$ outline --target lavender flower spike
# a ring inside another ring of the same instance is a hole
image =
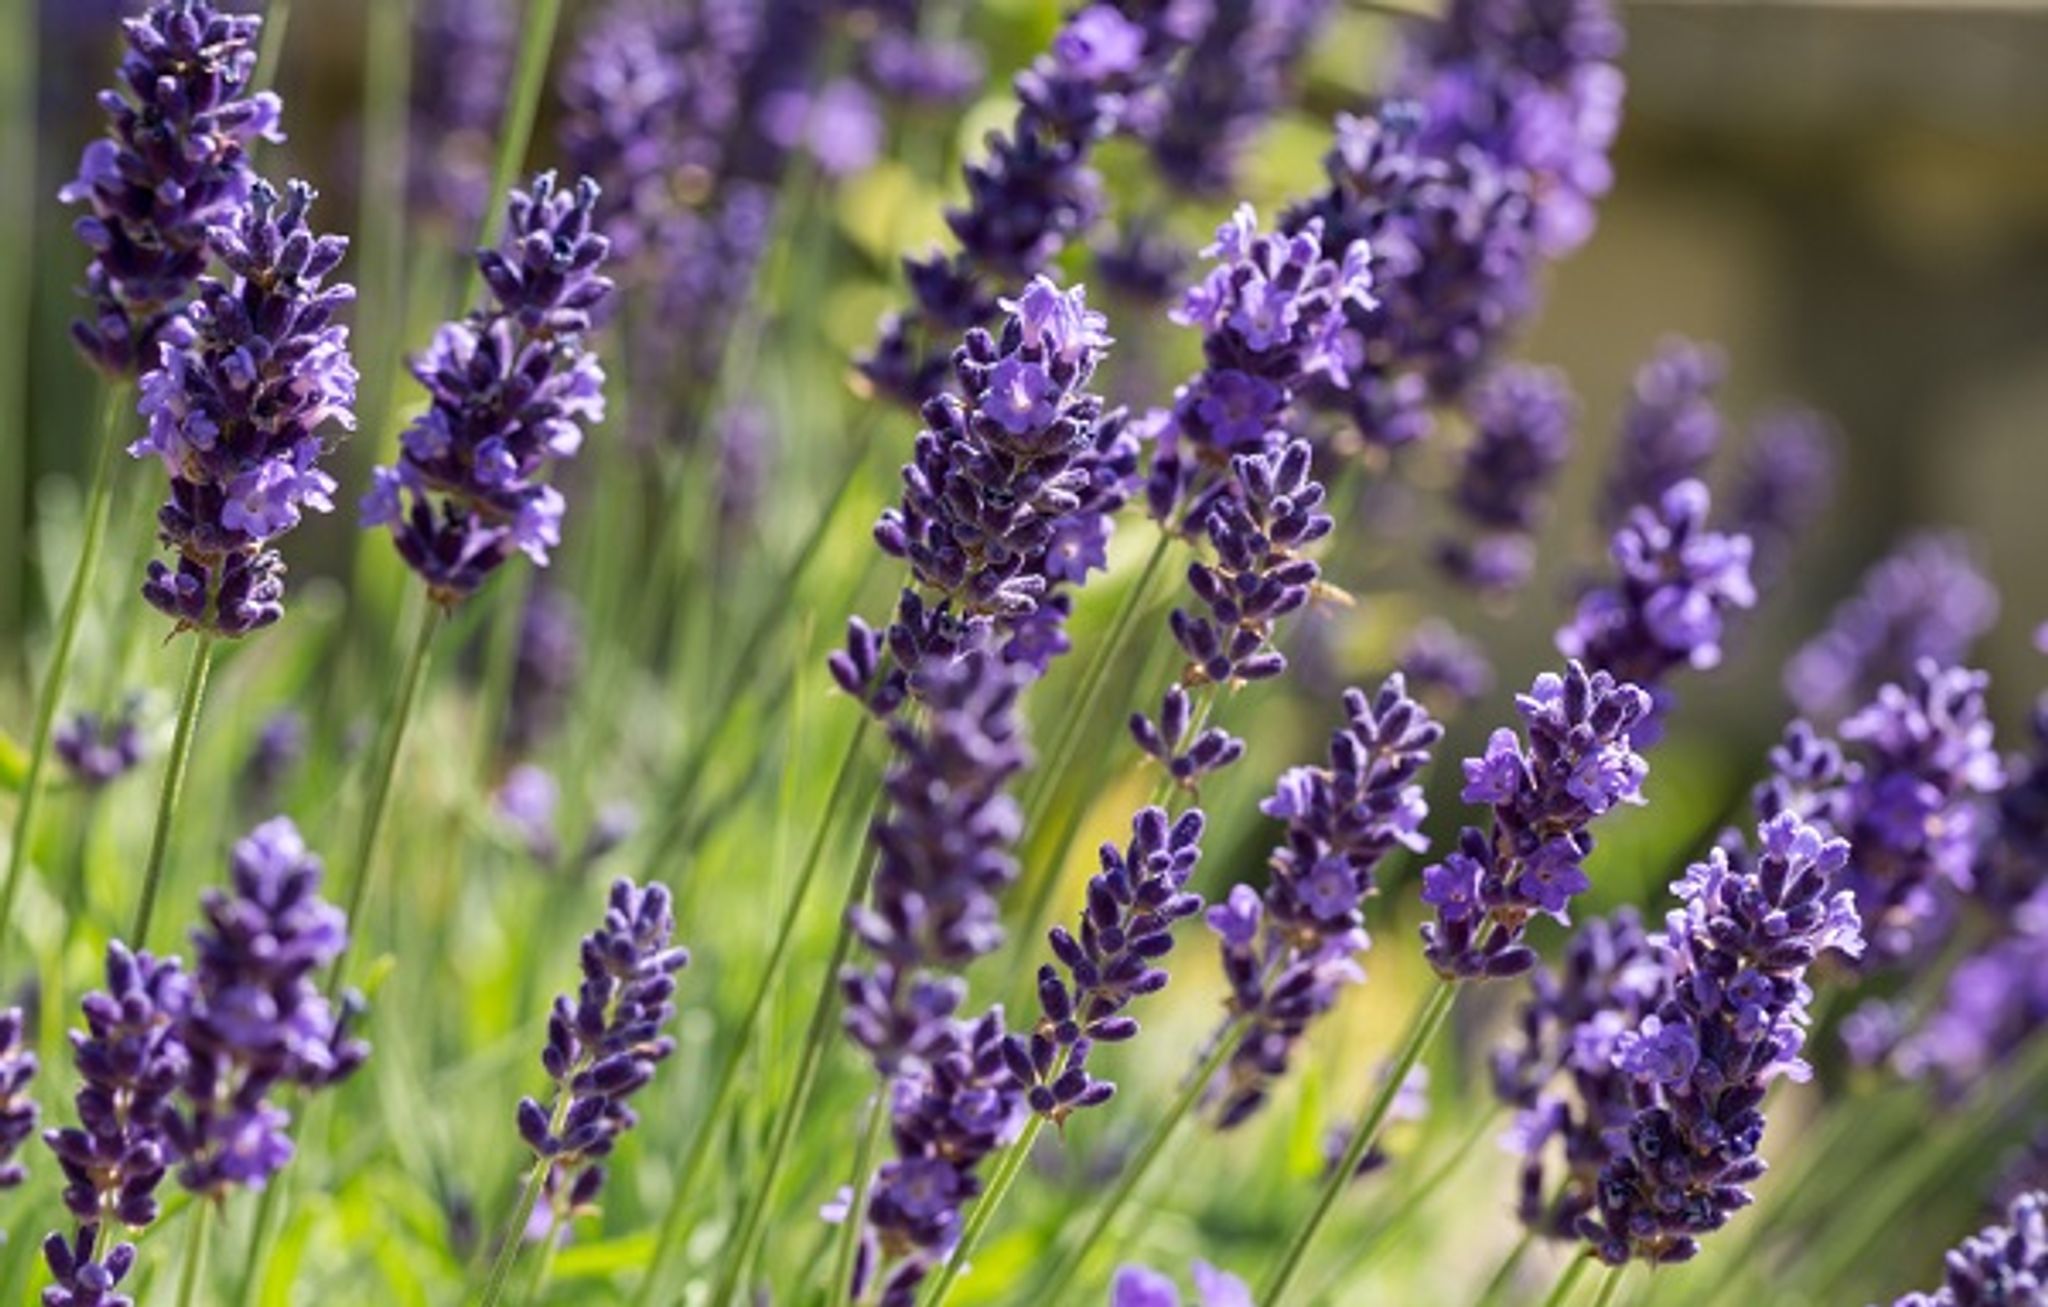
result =
[[[1133,817],[1131,840],[1125,850],[1106,843],[1100,852],[1102,870],[1091,880],[1077,936],[1062,926],[1053,927],[1047,938],[1067,978],[1052,963],[1040,967],[1037,980],[1041,1017],[1028,1039],[1013,1034],[1004,1041],[1003,1055],[1031,1110],[1059,1125],[1073,1112],[1108,1101],[1116,1085],[1090,1076],[1086,1062],[1095,1044],[1126,1041],[1138,1034],[1138,1022],[1122,1013],[1134,998],[1163,989],[1170,978],[1161,963],[1173,947],[1172,926],[1202,909],[1202,899],[1184,888],[1200,859],[1205,816],[1195,808],[1170,821],[1166,810],[1148,806]]]
[[[1637,372],[1622,425],[1619,448],[1602,503],[1605,522],[1618,525],[1636,506],[1659,503],[1671,488],[1702,473],[1721,441],[1725,426],[1714,399],[1726,373],[1725,359],[1717,349],[1678,338],[1666,339]]]
[[[1474,391],[1466,404],[1475,430],[1463,458],[1454,492],[1455,504],[1476,530],[1471,538],[1447,540],[1438,550],[1439,560],[1451,576],[1483,594],[1505,595],[1525,585],[1534,564],[1533,534],[1541,522],[1547,489],[1569,454],[1576,402],[1561,372],[1528,366],[1509,366],[1495,370]]]
[[[136,1246],[124,1241],[113,1246],[102,1261],[94,1257],[100,1227],[88,1225],[81,1227],[74,1239],[67,1241],[60,1232],[48,1235],[42,1247],[53,1282],[44,1289],[41,1300],[43,1307],[133,1307],[133,1298],[114,1292],[135,1265]]]
[[[265,821],[235,845],[230,867],[231,891],[210,890],[201,898],[202,926],[193,932],[195,967],[190,998],[174,1016],[176,1035],[188,1058],[180,1083],[180,1108],[166,1119],[164,1130],[180,1163],[179,1182],[196,1193],[215,1197],[236,1186],[261,1188],[292,1156],[288,1114],[272,1101],[272,1091],[287,1085],[310,1091],[334,1084],[352,1074],[368,1056],[368,1046],[348,1033],[355,999],[334,1013],[313,976],[337,959],[347,943],[347,922],[342,912],[317,896],[322,868],[288,818]]]
[[[606,1179],[601,1161],[638,1119],[626,1101],[652,1080],[656,1066],[674,1052],[675,1040],[661,1032],[674,1018],[675,974],[690,962],[687,950],[671,944],[675,926],[669,892],[658,883],[642,889],[623,877],[612,884],[602,925],[581,941],[582,982],[574,998],[556,997],[541,1061],[555,1087],[553,1112],[534,1098],[522,1098],[516,1116],[519,1133],[538,1158],[548,1163],[557,1217],[565,1217],[593,1203]]]
[[[271,624],[282,615],[284,565],[271,543],[300,522],[302,510],[331,511],[336,481],[319,467],[330,420],[352,430],[357,375],[349,351],[347,328],[332,320],[356,295],[348,283],[322,284],[347,252],[344,237],[316,234],[306,219],[315,192],[303,182],[290,182],[282,198],[260,179],[233,225],[214,226],[208,237],[234,281],[202,278],[196,301],[161,331],[159,366],[142,378],[138,409],[148,420],[148,434],[129,448],[131,456],[160,458],[170,478],[170,498],[158,513],[160,537],[179,556],[175,567],[152,561],[143,597],[184,628],[237,637]]]
[[[34,1132],[39,1110],[28,1087],[38,1071],[38,1059],[23,1044],[24,1023],[21,1008],[0,1009],[0,1191],[20,1186],[25,1177],[24,1168],[13,1159],[21,1146]]]
[[[1780,1075],[1803,1081],[1812,1073],[1801,1057],[1811,993],[1803,979],[1809,966],[1828,950],[1854,957],[1863,949],[1855,908],[1840,882],[1850,847],[1786,814],[1763,823],[1758,852],[1737,857],[1717,847],[1672,887],[1684,905],[1670,914],[1660,948],[1666,968],[1667,994],[1654,1012],[1616,1040],[1612,1061],[1637,1083],[1637,1109],[1626,1129],[1627,1146],[1603,1168],[1598,1187],[1597,1215],[1584,1217],[1580,1228],[1603,1260],[1616,1266],[1634,1258],[1659,1263],[1685,1261],[1697,1253],[1700,1239],[1752,1200],[1746,1187],[1766,1169],[1759,1153],[1765,1123],[1761,1108],[1769,1082]]]
[[[1517,976],[1533,968],[1536,955],[1522,939],[1528,919],[1539,912],[1567,922],[1570,901],[1591,885],[1582,865],[1593,849],[1590,822],[1619,805],[1640,804],[1648,763],[1631,747],[1631,734],[1650,712],[1651,698],[1643,689],[1573,661],[1562,676],[1545,672],[1516,703],[1528,741],[1509,728],[1495,729],[1482,756],[1465,760],[1462,799],[1492,807],[1491,830],[1462,829],[1457,850],[1423,870],[1423,900],[1436,908],[1436,920],[1422,927],[1426,957],[1442,976],[1452,979]]]
[[[253,141],[279,139],[280,100],[271,92],[248,96],[261,18],[220,13],[206,0],[157,0],[144,15],[124,20],[123,88],[100,94],[109,120],[108,134],[85,147],[77,177],[58,192],[64,203],[84,203],[91,211],[75,223],[76,232],[93,253],[83,290],[92,305],[90,317],[73,324],[73,336],[90,361],[113,377],[133,375],[157,360],[156,341],[207,265],[215,229],[233,225],[254,179],[246,156]]]
[[[430,395],[430,408],[405,433],[397,466],[377,469],[373,486],[361,503],[363,526],[389,526],[400,555],[424,579],[434,600],[449,607],[473,593],[517,550],[543,567],[560,539],[565,500],[547,478],[553,464],[576,454],[588,425],[604,420],[604,372],[581,338],[613,286],[600,272],[610,245],[590,227],[598,188],[586,179],[569,192],[557,191],[553,173],[544,173],[508,200],[508,231],[499,249],[478,252],[478,263],[490,293],[490,303],[439,329],[430,348],[412,361],[412,371]]]
[[[1993,1225],[1966,1239],[1946,1256],[1944,1284],[1932,1294],[1912,1293],[1898,1299],[1893,1307],[2009,1307],[2048,1300],[2048,1193],[2037,1190],[2021,1194],[2010,1203],[2003,1226]]]

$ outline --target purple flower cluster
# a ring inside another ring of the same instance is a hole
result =
[[[495,137],[512,80],[516,31],[514,11],[500,0],[426,0],[415,13],[409,92],[407,155],[407,199],[412,212],[472,232],[490,200]]]
[[[364,526],[389,526],[401,557],[424,579],[434,600],[448,606],[475,592],[517,549],[543,567],[561,538],[564,498],[545,478],[555,462],[573,456],[584,439],[584,425],[604,418],[603,370],[581,341],[594,311],[611,293],[611,281],[598,272],[608,253],[608,241],[591,229],[598,188],[586,178],[571,192],[559,192],[549,172],[510,196],[508,232],[500,247],[477,255],[493,303],[439,328],[429,349],[412,361],[412,371],[431,397],[429,409],[404,433],[398,465],[377,468],[375,482],[361,504]]]
[[[1857,593],[1836,608],[1825,631],[1804,645],[1786,664],[1783,684],[1800,712],[1816,720],[1834,721],[1866,702],[1881,685],[1905,676],[1924,658],[1945,666],[1960,664],[1998,618],[1999,596],[1963,539],[1934,533],[1914,536],[1865,572]]]
[[[44,1289],[41,1299],[42,1307],[133,1307],[133,1298],[114,1292],[133,1268],[138,1254],[135,1245],[125,1242],[115,1244],[100,1261],[95,1255],[99,1226],[89,1225],[81,1227],[72,1241],[55,1231],[46,1237],[42,1248],[53,1282]]]
[[[2037,1190],[2017,1196],[2009,1205],[2003,1225],[1992,1225],[1966,1239],[1945,1257],[1944,1284],[1933,1293],[1911,1293],[1898,1299],[1893,1307],[2000,1307],[2041,1301],[2048,1296],[2048,1194]]]
[[[1149,718],[1139,711],[1131,714],[1128,724],[1133,738],[1142,752],[1162,766],[1176,787],[1193,791],[1204,776],[1235,764],[1245,753],[1245,742],[1219,727],[1195,721],[1195,704],[1184,686],[1176,682],[1165,692],[1157,718]]]
[[[1597,1212],[1580,1225],[1601,1259],[1617,1266],[1635,1257],[1657,1264],[1687,1260],[1698,1251],[1698,1240],[1752,1200],[1746,1186],[1762,1175],[1763,1101],[1769,1082],[1781,1075],[1803,1080],[1811,1074],[1801,1057],[1811,993],[1803,979],[1808,968],[1828,950],[1854,957],[1863,949],[1855,907],[1839,881],[1849,861],[1849,846],[1786,814],[1763,823],[1755,855],[1734,856],[1717,847],[1672,887],[1684,905],[1670,914],[1660,946],[1669,989],[1655,1010],[1615,1041],[1614,1066],[1636,1080],[1637,1108],[1626,1128],[1626,1144],[1603,1169],[1597,1189]]]
[[[1724,422],[1715,401],[1726,374],[1726,361],[1720,350],[1680,338],[1666,339],[1637,371],[1621,425],[1619,443],[1602,502],[1603,520],[1611,526],[1620,524],[1639,506],[1660,504],[1673,487],[1701,476],[1723,438]]]
[[[1494,671],[1482,648],[1446,622],[1429,618],[1412,629],[1396,663],[1415,695],[1441,717],[1457,712],[1487,693],[1493,687]]]
[[[1142,1265],[1128,1264],[1119,1268],[1111,1285],[1109,1307],[1181,1307],[1182,1301],[1178,1288],[1170,1277]],[[1251,1291],[1242,1279],[1197,1258],[1191,1265],[1191,1277],[1195,1287],[1197,1307],[1254,1307]]]
[[[54,751],[74,782],[90,790],[100,790],[136,768],[144,758],[145,744],[140,722],[142,706],[140,696],[129,696],[117,713],[109,717],[87,710],[76,711],[57,727],[53,740]]]
[[[273,1089],[288,1085],[310,1090],[332,1085],[352,1073],[368,1057],[368,1046],[349,1034],[350,1008],[335,1014],[313,978],[346,948],[348,926],[344,914],[318,896],[322,868],[289,820],[279,817],[260,825],[233,847],[230,893],[211,889],[202,898],[203,925],[193,933],[195,963],[188,1000],[176,1014],[176,1036],[186,1058],[179,1082],[181,1105],[163,1121],[165,1135],[180,1162],[179,1183],[198,1194],[217,1197],[236,1185],[259,1188],[292,1158],[289,1115],[270,1100]]]
[[[919,338],[926,333],[951,333],[988,321],[998,309],[994,297],[1003,285],[1015,285],[1041,272],[1094,219],[1100,208],[1099,180],[1089,163],[1096,143],[1123,125],[1129,104],[1159,80],[1167,61],[1190,37],[1179,4],[1127,4],[1138,16],[1129,18],[1117,5],[1097,2],[1068,16],[1053,45],[1015,80],[1021,106],[1009,130],[990,134],[985,159],[965,166],[968,203],[946,214],[960,251],[904,261],[915,307],[884,318],[878,340],[859,367],[877,389],[906,402],[921,403],[941,389],[946,361]]]
[[[298,524],[303,510],[331,511],[336,481],[318,466],[328,421],[353,429],[356,376],[346,328],[332,319],[356,294],[348,283],[322,284],[347,252],[345,238],[313,232],[306,217],[315,192],[302,182],[291,182],[283,198],[258,179],[246,205],[209,231],[208,241],[234,280],[203,278],[195,301],[158,331],[159,364],[141,379],[139,410],[148,420],[148,435],[129,447],[131,456],[160,458],[170,478],[170,498],[157,514],[161,539],[179,555],[175,568],[153,560],[143,590],[145,599],[185,628],[236,637],[271,624],[282,615],[284,565],[271,543]]]
[[[1504,1142],[1523,1159],[1518,1185],[1517,1216],[1532,1231],[1551,1239],[1576,1240],[1579,1220],[1595,1208],[1598,1180],[1636,1111],[1634,1079],[1617,1068],[1613,1058],[1620,1038],[1638,1028],[1664,998],[1664,970],[1634,908],[1622,908],[1608,918],[1590,918],[1573,933],[1558,967],[1540,966],[1532,975],[1532,991],[1517,1012],[1514,1039],[1496,1050],[1491,1066],[1495,1095],[1517,1114]],[[1551,1173],[1551,1141],[1558,1141],[1562,1174]]]
[[[2048,883],[2011,911],[2006,929],[1985,946],[1956,965],[1935,1008],[1890,1051],[1892,1064],[1906,1077],[1934,1081],[1948,1099],[1959,1101],[2048,1024]]]
[[[1135,998],[1164,989],[1170,977],[1161,963],[1173,947],[1172,926],[1202,909],[1202,899],[1184,888],[1200,860],[1205,817],[1198,808],[1171,819],[1162,807],[1145,807],[1133,817],[1131,841],[1122,851],[1108,842],[1100,850],[1101,871],[1090,881],[1077,936],[1062,926],[1052,927],[1047,940],[1066,977],[1050,962],[1038,968],[1037,987],[1041,1016],[1029,1036],[1009,1035],[1003,1045],[1004,1060],[1025,1094],[1029,1109],[1060,1125],[1075,1111],[1105,1103],[1116,1090],[1113,1082],[1092,1077],[1086,1066],[1095,1044],[1128,1041],[1138,1033],[1138,1022],[1123,1012]]]
[[[122,88],[101,93],[109,131],[84,149],[78,177],[59,192],[64,203],[85,203],[90,210],[74,227],[93,255],[84,280],[91,316],[74,324],[73,335],[89,359],[111,376],[131,376],[157,360],[156,342],[209,263],[216,230],[234,223],[253,186],[247,151],[256,140],[281,140],[278,97],[246,94],[254,70],[260,18],[220,13],[206,0],[157,0],[144,15],[122,20],[127,49],[119,69]]]
[[[674,1018],[675,974],[690,962],[688,951],[672,944],[675,925],[669,892],[658,883],[641,888],[623,877],[612,884],[602,924],[582,940],[580,951],[581,982],[574,996],[558,995],[551,1010],[541,1063],[553,1085],[553,1111],[533,1098],[522,1098],[515,1114],[520,1136],[547,1166],[556,1215],[561,1218],[586,1207],[598,1196],[606,1177],[602,1161],[638,1119],[626,1101],[651,1081],[657,1065],[673,1053],[676,1041],[661,1032]]]
[[[1752,539],[1756,553],[1754,568],[1763,580],[1772,580],[1781,571],[1794,539],[1818,518],[1833,495],[1838,439],[1831,423],[1819,413],[1805,408],[1784,408],[1763,415],[1752,424],[1750,437],[1730,498],[1732,529]]]
[[[961,105],[973,97],[986,78],[986,63],[977,47],[967,41],[927,38],[902,25],[880,24],[863,46],[863,67],[868,81],[885,96],[906,105],[923,108],[946,108]]]
[[[1329,0],[1214,0],[1205,26],[1133,126],[1145,139],[1159,173],[1173,188],[1189,196],[1213,198],[1234,194],[1239,158],[1287,98],[1303,59],[1333,7]]]
[[[1327,767],[1295,767],[1282,774],[1260,811],[1286,824],[1286,832],[1270,859],[1271,877],[1262,893],[1241,882],[1206,917],[1219,939],[1233,1017],[1248,1022],[1248,1032],[1229,1062],[1217,1117],[1218,1128],[1231,1129],[1257,1112],[1311,1024],[1334,1006],[1343,987],[1364,979],[1355,958],[1369,946],[1362,909],[1376,890],[1375,871],[1399,847],[1420,853],[1428,844],[1420,829],[1428,810],[1417,777],[1428,764],[1443,729],[1407,692],[1403,678],[1396,672],[1371,697],[1356,688],[1344,693],[1345,725],[1331,735]]]
[[[1528,743],[1507,727],[1495,729],[1482,756],[1464,761],[1463,802],[1488,805],[1493,813],[1489,832],[1463,827],[1456,850],[1423,870],[1423,900],[1436,909],[1436,920],[1423,926],[1426,958],[1447,979],[1516,976],[1531,970],[1537,958],[1523,938],[1528,919],[1538,911],[1567,922],[1570,900],[1591,885],[1582,864],[1592,851],[1591,821],[1619,805],[1641,803],[1648,763],[1631,745],[1632,734],[1651,711],[1651,696],[1639,687],[1571,661],[1562,675],[1544,672],[1516,702]]]
[[[24,1026],[21,1008],[0,1009],[0,1191],[18,1187],[26,1177],[25,1169],[14,1159],[22,1145],[35,1131],[39,1110],[29,1087],[39,1068],[38,1058],[23,1043]]]
[[[888,1086],[891,1136],[896,1155],[878,1169],[869,1198],[854,1274],[851,1299],[866,1303],[872,1287],[876,1307],[912,1307],[925,1277],[948,1255],[960,1236],[962,1212],[983,1189],[976,1170],[984,1158],[1016,1139],[1026,1114],[1023,1095],[1006,1063],[1003,1011],[997,1006],[973,1022],[946,1020],[935,1023],[917,1062],[892,1078]],[[827,1217],[845,1218],[844,1208],[834,1205]]]
[[[1321,220],[1308,218],[1293,235],[1259,232],[1255,212],[1244,204],[1216,232],[1216,241],[1203,252],[1216,263],[1203,280],[1189,289],[1172,320],[1203,332],[1204,369],[1176,391],[1171,418],[1161,432],[1146,488],[1150,511],[1159,521],[1198,531],[1233,458],[1243,454],[1272,454],[1285,445],[1294,402],[1310,380],[1321,376],[1340,387],[1349,383],[1341,339],[1348,307],[1369,310],[1374,304],[1367,246],[1359,241],[1326,258]]]
[[[1451,576],[1485,595],[1506,595],[1524,586],[1534,567],[1534,532],[1542,521],[1548,489],[1569,453],[1577,403],[1561,372],[1522,364],[1498,367],[1474,388],[1464,405],[1474,430],[1460,465],[1452,499],[1474,530],[1468,537],[1447,539],[1439,546],[1438,559]]]
[[[889,724],[894,760],[884,783],[889,809],[871,828],[878,856],[869,902],[854,911],[850,926],[876,960],[871,970],[848,968],[841,978],[846,1004],[844,1027],[886,1077],[908,1060],[922,1058],[933,1039],[944,1041],[964,994],[964,983],[949,973],[994,950],[1003,939],[996,896],[1018,875],[1012,848],[1019,834],[1020,814],[1006,787],[1030,762],[1015,705],[1024,680],[1018,670],[985,650],[973,650],[954,660],[921,667],[914,690],[925,711],[922,723],[898,719]]]
[[[1635,507],[1615,534],[1610,550],[1618,575],[1613,583],[1592,587],[1581,598],[1571,623],[1556,634],[1559,651],[1651,691],[1665,707],[1665,677],[1680,666],[1704,669],[1719,665],[1728,611],[1753,607],[1757,595],[1749,574],[1751,543],[1747,537],[1708,530],[1709,494],[1700,481],[1683,480],[1665,490],[1656,502]]]

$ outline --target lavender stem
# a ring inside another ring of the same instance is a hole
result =
[[[890,1119],[884,1085],[871,1099],[865,1113],[866,1121],[855,1156],[851,1199],[837,1237],[828,1301],[831,1307],[850,1307],[853,1272],[872,1181],[873,1159],[887,1130]]]
[[[176,1307],[190,1307],[195,1301],[195,1295],[205,1257],[212,1203],[197,1199],[193,1204],[189,1219],[191,1223],[184,1264],[181,1273]],[[102,1223],[102,1229],[112,1226],[112,1221]]]
[[[4,888],[0,888],[0,960],[11,938],[11,921],[34,830],[33,823],[42,793],[58,711],[66,685],[87,596],[103,547],[111,496],[115,432],[133,390],[125,383],[106,386],[98,431],[94,473],[85,511],[85,528],[79,557],[74,567],[38,705],[28,763],[14,819]]]
[[[1575,1247],[1572,1259],[1544,1301],[1543,1307],[1562,1307],[1571,1300],[1573,1292],[1585,1273],[1594,1263],[1593,1259]]]
[[[1625,1263],[1609,1267],[1595,1301],[1594,1307],[1609,1307],[1617,1298],[1620,1287],[1629,1269],[1629,1265]]]
[[[960,1238],[932,1289],[923,1299],[923,1307],[944,1307],[952,1289],[992,1221],[996,1211],[1028,1159],[1034,1145],[1047,1120],[1044,1115],[1034,1113],[1017,1140],[1008,1146],[988,1186],[970,1213]]]
[[[202,629],[194,634],[195,644],[179,699],[179,710],[173,742],[167,761],[135,921],[129,936],[136,948],[145,948],[168,852],[171,835],[182,793],[214,651],[214,635]]]

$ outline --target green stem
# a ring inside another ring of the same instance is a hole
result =
[[[1308,1217],[1296,1231],[1280,1263],[1268,1279],[1259,1300],[1263,1307],[1280,1307],[1314,1239],[1364,1157],[1383,1130],[1400,1089],[1448,1016],[1460,987],[1452,981],[1439,979],[1418,1013],[1401,1048],[1336,1167],[1330,1173]]]
[[[354,941],[362,933],[361,918],[376,864],[376,851],[408,729],[430,660],[430,651],[441,617],[441,608],[429,599],[421,609],[414,641],[399,683],[398,696],[384,725],[368,802],[349,867],[344,919],[350,926],[342,951],[329,972],[329,991],[338,991],[345,979]]]
[[[124,383],[106,387],[99,426],[93,478],[86,505],[81,550],[71,578],[37,708],[27,767],[14,820],[4,887],[0,887],[0,961],[11,939],[11,922],[34,833],[33,821],[42,796],[57,714],[66,687],[87,597],[103,546],[113,477],[115,434],[129,389]]]
[[[1077,1245],[1057,1263],[1048,1288],[1034,1300],[1047,1303],[1065,1302],[1067,1289],[1082,1271],[1091,1252],[1110,1231],[1123,1208],[1135,1194],[1183,1120],[1191,1114],[1214,1077],[1233,1056],[1249,1028],[1242,1018],[1235,1018],[1217,1033],[1205,1059],[1184,1082],[1180,1093],[1121,1172],[1113,1189],[1097,1210]]]
[[[712,1097],[677,1177],[657,1234],[651,1259],[632,1300],[636,1307],[647,1307],[657,1289],[671,1250],[679,1243],[683,1218],[695,1193],[697,1173],[708,1156],[745,1059],[782,973],[796,936],[801,913],[822,862],[827,840],[856,773],[862,744],[874,719],[863,712],[828,794],[826,804],[785,909],[767,962],[718,1075]]]
[[[1543,1307],[1562,1307],[1569,1302],[1578,1283],[1594,1263],[1591,1257],[1575,1249],[1572,1259],[1544,1301]]]
[[[857,873],[851,878],[839,918],[833,952],[823,973],[789,1098],[781,1104],[773,1127],[764,1174],[748,1190],[750,1196],[728,1248],[718,1287],[709,1301],[716,1306],[733,1302],[750,1261],[792,1141],[812,1095],[837,1009],[839,975],[850,953],[853,935],[849,920],[853,909],[864,900],[875,866],[871,850],[862,856]]]
[[[159,796],[159,802],[134,925],[128,939],[135,949],[147,948],[150,928],[168,854],[172,832],[181,798],[214,650],[214,636],[201,630],[197,636],[180,697],[176,729]]]
[[[268,1244],[279,1192],[284,1186],[281,1175],[265,1185],[259,1197],[252,1222],[248,1253],[244,1261],[234,1301],[237,1307],[249,1307],[267,1264]]]
[[[551,1163],[548,1159],[539,1159],[534,1164],[515,1207],[503,1231],[500,1243],[492,1262],[481,1299],[482,1307],[494,1307],[501,1299],[524,1240],[524,1233],[533,1215]],[[570,1101],[570,1095],[562,1092],[552,1115],[551,1132],[559,1131]]]
[[[828,1289],[829,1307],[850,1307],[853,1291],[852,1280],[870,1188],[874,1159],[890,1120],[887,1101],[888,1087],[883,1085],[871,1099],[866,1110],[866,1122],[855,1157],[851,1196],[837,1237],[832,1276]]]
[[[195,1301],[195,1295],[205,1257],[211,1202],[201,1201],[195,1204],[189,1218],[190,1224],[185,1260],[180,1279],[177,1301],[178,1307],[190,1307]]]
[[[530,1304],[540,1301],[559,1255],[564,1214],[558,1205],[551,1213],[547,1232],[525,1294],[525,1301]]]
[[[1595,1301],[1594,1307],[1609,1307],[1616,1299],[1621,1285],[1629,1269],[1628,1263],[1609,1267]]]
[[[1535,1243],[1535,1230],[1525,1226],[1522,1233],[1475,1301],[1475,1307],[1491,1307],[1498,1302]]]
[[[530,0],[523,23],[514,84],[500,126],[490,202],[486,205],[478,245],[486,249],[496,244],[502,233],[506,217],[503,205],[528,151],[562,7],[561,0]]]
[[[1022,1134],[1005,1152],[989,1184],[970,1213],[960,1239],[929,1294],[923,1299],[924,1307],[942,1307],[993,1219],[995,1213],[1027,1161],[1047,1118],[1034,1112]]]

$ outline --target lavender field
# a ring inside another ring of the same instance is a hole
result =
[[[66,1307],[326,1304],[1267,1307],[2048,1307],[2048,469],[2046,22],[2010,5],[1440,0],[0,0],[0,1302]]]

